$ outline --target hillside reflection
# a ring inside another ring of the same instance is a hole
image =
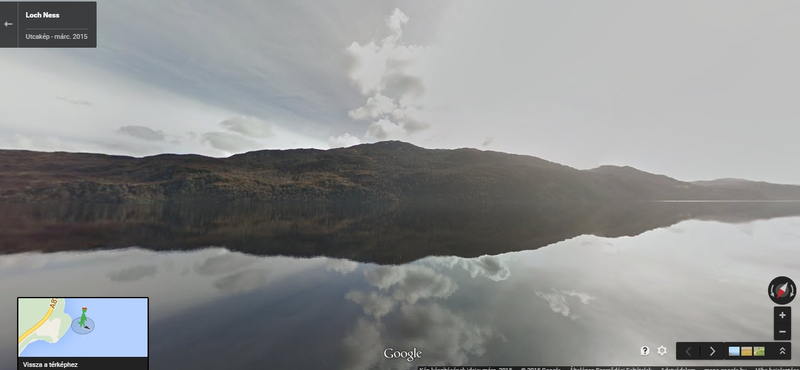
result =
[[[800,203],[628,203],[609,205],[564,204],[520,205],[364,204],[159,204],[137,205],[63,204],[51,205],[0,205],[0,254],[34,251],[54,252],[58,251],[118,248],[136,246],[153,250],[190,250],[211,246],[218,246],[255,255],[282,255],[299,257],[324,256],[384,264],[401,264],[429,256],[450,256],[471,257],[534,249],[585,234],[609,237],[634,236],[653,229],[666,227],[688,219],[715,220],[732,223],[800,215]]]

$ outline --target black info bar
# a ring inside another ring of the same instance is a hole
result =
[[[717,367],[709,366],[418,366],[416,370],[800,370],[800,367],[794,366],[721,366]]]

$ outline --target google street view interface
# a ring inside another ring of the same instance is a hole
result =
[[[333,370],[485,369],[586,370],[723,369],[800,370],[793,341],[800,267],[800,3],[793,0],[597,0],[291,0],[102,0],[82,2],[0,1],[0,313],[0,369],[59,368],[118,370],[318,369]]]
[[[68,368],[147,368],[148,344],[148,298],[26,298],[18,298],[18,362],[25,368],[45,367]]]

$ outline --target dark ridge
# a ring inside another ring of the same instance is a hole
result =
[[[579,170],[535,157],[465,148],[451,150],[427,149],[399,141],[387,141],[331,150],[304,149],[255,151],[224,158],[216,158],[193,155],[164,154],[142,158],[83,153],[49,153],[0,149],[0,202],[64,202],[137,203],[198,200],[216,202],[245,201],[271,202],[280,201],[350,201],[361,202],[406,201],[470,201],[538,203],[553,201],[593,202],[633,200],[800,200],[800,186],[723,180],[697,183],[686,182],[629,167],[603,166],[590,170]]]

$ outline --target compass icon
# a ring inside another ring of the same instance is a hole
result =
[[[794,282],[786,276],[780,276],[772,280],[768,288],[768,294],[773,302],[780,305],[785,305],[791,302],[794,298],[797,292],[797,288]]]

